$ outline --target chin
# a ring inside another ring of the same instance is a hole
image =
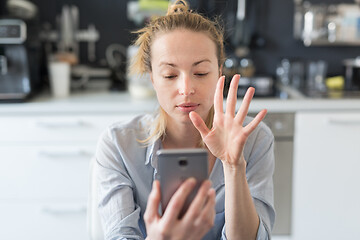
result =
[[[193,125],[191,119],[190,121],[190,117],[187,115],[180,115],[182,116],[177,116],[172,120],[175,120],[180,123],[182,124],[189,125]]]
[[[180,119],[181,122],[183,123],[187,123],[192,124],[192,123],[189,116],[182,116]]]

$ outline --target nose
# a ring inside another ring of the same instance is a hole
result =
[[[187,96],[195,93],[195,90],[192,78],[189,75],[185,74],[179,79],[178,88],[178,92],[180,95],[184,95]]]

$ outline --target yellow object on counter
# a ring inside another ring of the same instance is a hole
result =
[[[335,77],[330,77],[326,79],[326,85],[328,89],[333,90],[343,90],[344,88],[345,80],[343,76],[333,76]]]
[[[165,11],[167,10],[169,5],[169,1],[167,0],[140,0],[139,3],[140,9],[145,10],[158,10]]]

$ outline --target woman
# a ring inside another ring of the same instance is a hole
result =
[[[103,135],[99,142],[96,155],[98,176],[100,181],[100,198],[99,209],[103,224],[106,239],[264,239],[269,239],[274,220],[272,175],[274,170],[273,139],[271,132],[261,121],[266,116],[266,110],[262,110],[253,120],[246,116],[255,89],[249,88],[236,115],[235,111],[237,87],[240,76],[236,74],[232,79],[226,106],[226,112],[223,114],[223,99],[222,95],[224,82],[221,72],[224,56],[222,32],[215,23],[194,12],[189,11],[187,3],[179,0],[170,7],[167,15],[153,20],[144,28],[138,31],[139,36],[136,42],[140,49],[134,61],[133,70],[142,73],[149,72],[161,108],[155,116],[146,115],[140,116],[127,123],[112,125]],[[187,179],[172,197],[164,214],[159,215],[160,189],[157,171],[157,160],[154,153],[161,148],[195,148],[204,146],[209,152],[209,180],[204,182],[191,205],[183,217],[178,219],[179,212],[187,196],[195,185],[194,179]]]

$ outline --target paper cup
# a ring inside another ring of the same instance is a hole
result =
[[[70,92],[70,64],[65,62],[60,62],[54,61],[49,63],[50,85],[50,89],[53,96],[53,97],[58,98],[64,98],[69,96]]]

